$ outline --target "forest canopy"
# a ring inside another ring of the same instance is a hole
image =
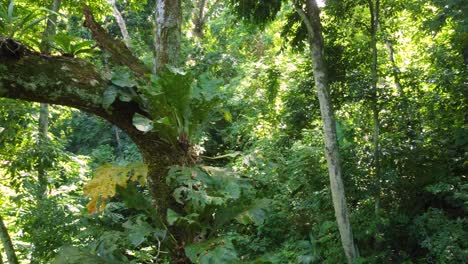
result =
[[[465,263],[468,258],[468,137],[467,70],[468,60],[467,5],[461,0],[322,0],[108,0],[86,1],[50,0],[0,0],[0,264],[39,263],[68,264],[95,263],[332,263]]]

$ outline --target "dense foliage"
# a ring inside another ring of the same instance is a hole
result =
[[[175,239],[168,230],[178,230],[188,241],[184,248],[186,256],[194,263],[346,263],[331,200],[318,99],[315,91],[312,64],[308,50],[306,26],[292,4],[302,5],[301,1],[208,0],[183,2],[182,64],[178,67],[168,66],[143,85],[133,72],[111,60],[109,54],[99,49],[83,24],[81,5],[75,1],[63,1],[60,11],[50,11],[48,1],[30,0],[0,0],[0,38],[14,38],[39,53],[48,16],[55,14],[57,18],[50,54],[79,58],[92,62],[110,83],[103,96],[102,105],[110,112],[115,101],[133,102],[156,118],[135,114],[132,123],[140,132],[157,131],[169,145],[181,145],[192,152],[193,165],[171,166],[166,179],[179,209],[160,214],[154,207],[146,183],[147,170],[138,149],[127,135],[115,126],[87,113],[56,105],[49,106],[47,140],[41,140],[40,124],[41,108],[39,104],[0,98],[0,215],[6,225],[20,263],[171,263],[170,251]],[[334,105],[345,187],[354,235],[361,255],[355,263],[464,263],[468,260],[467,101],[467,5],[461,0],[399,1],[381,0],[377,35],[377,91],[372,90],[372,46],[370,1],[329,0],[322,10],[322,21],[332,100]],[[123,38],[111,3],[119,9],[130,34],[130,51],[148,65],[153,63],[153,32],[148,26],[153,21],[154,1],[90,1],[91,8],[100,24],[116,38]],[[379,170],[375,168],[373,106],[378,110]],[[201,4],[205,11],[200,36],[196,16]],[[0,243],[0,263],[7,257]],[[45,171],[46,183],[40,182]]]

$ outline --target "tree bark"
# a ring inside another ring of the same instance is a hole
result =
[[[7,230],[2,217],[0,214],[0,241],[2,242],[4,250],[6,254],[7,258],[9,264],[18,264],[18,260],[10,237]]]
[[[49,53],[52,45],[52,38],[54,37],[55,33],[55,25],[57,21],[57,14],[60,8],[61,2],[61,0],[53,0],[49,10],[53,11],[48,16],[45,32],[44,30],[42,40],[40,46],[40,48],[41,52],[45,53]]]
[[[306,11],[304,12],[297,2],[294,2],[296,9],[306,24],[308,29],[311,54],[313,65],[315,85],[317,90],[321,113],[325,138],[325,151],[328,167],[332,197],[337,222],[341,238],[342,243],[347,260],[350,264],[359,255],[354,240],[349,218],[342,176],[341,164],[337,139],[335,119],[331,102],[324,53],[324,46],[320,16],[320,11],[315,0],[306,0]]]
[[[143,78],[151,72],[140,60],[133,55],[129,49],[124,43],[117,39],[112,38],[95,20],[88,6],[84,5],[83,10],[85,16],[85,20],[84,25],[91,31],[93,38],[97,43],[100,48],[110,53],[112,59],[117,63],[126,66],[131,70],[139,77]]]
[[[111,6],[114,17],[115,18],[118,25],[123,38],[124,42],[128,49],[131,45],[131,41],[130,36],[128,32],[126,24],[121,13],[117,7],[116,2],[115,0],[107,0],[108,2]]]
[[[47,143],[48,139],[47,132],[48,134],[48,117],[49,113],[48,104],[44,103],[41,103],[40,108],[39,124],[38,128],[39,132],[39,136],[38,145],[40,146]],[[38,199],[41,200],[47,196],[47,192],[48,182],[46,168],[41,164],[39,164],[38,171],[38,182],[39,186]]]
[[[167,64],[178,66],[181,38],[181,27],[182,21],[181,0],[156,0],[155,23],[156,21],[154,40],[154,50],[155,54],[154,73],[158,73]]]

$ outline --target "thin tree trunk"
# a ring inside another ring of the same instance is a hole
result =
[[[122,147],[122,145],[120,136],[120,132],[117,126],[113,125],[112,129],[113,127],[115,137],[117,150],[120,156],[121,153]]]
[[[379,10],[380,6],[379,0],[368,0],[371,17],[371,28],[370,26],[371,40],[372,57],[371,78],[372,79],[371,86],[371,107],[373,115],[373,143],[374,147],[373,160],[373,167],[375,179],[375,214],[378,219],[380,208],[380,193],[381,187],[380,164],[379,134],[379,120],[378,97],[378,92],[377,88],[378,76],[377,68],[378,64],[377,43],[376,36],[378,28],[379,14]]]
[[[39,127],[39,140],[38,144],[40,145],[47,144],[48,138],[47,134],[48,132],[48,119],[49,111],[48,106],[50,105],[43,103],[42,102],[40,106]],[[45,168],[40,164],[38,169],[38,173],[39,193],[38,198],[39,200],[45,198],[47,195],[47,188],[48,182],[46,168]]]
[[[177,66],[179,58],[181,38],[181,27],[182,21],[181,0],[156,0],[155,24],[154,47],[155,56],[154,73],[158,73],[166,64]]]
[[[52,45],[52,38],[54,37],[55,33],[55,27],[57,20],[57,14],[60,8],[61,2],[61,0],[53,0],[49,10],[54,11],[49,14],[47,21],[46,27],[44,33],[43,31],[42,40],[40,45],[40,49],[42,53],[49,53]]]
[[[324,46],[320,16],[320,11],[315,0],[306,0],[306,13],[295,1],[294,6],[306,24],[309,35],[309,40],[313,65],[315,85],[317,90],[324,130],[325,142],[325,151],[328,167],[332,197],[337,222],[341,238],[342,243],[347,260],[350,264],[358,255],[358,251],[354,241],[353,235],[349,219],[342,176],[341,164],[337,139],[335,119],[331,102],[326,69],[326,65],[324,57]]]
[[[10,237],[7,230],[2,217],[0,214],[0,241],[2,242],[7,258],[9,264],[18,264],[18,260]]]
[[[131,41],[126,24],[126,23],[123,17],[116,4],[116,0],[107,0],[110,5],[111,5],[113,14],[119,27],[121,33],[123,38],[123,42],[125,43],[126,47],[130,49],[131,45]],[[117,144],[117,150],[120,156],[122,147],[118,128],[114,125],[112,127],[113,131],[114,130],[116,142]]]
[[[107,0],[110,5],[111,5],[113,14],[119,27],[121,33],[125,44],[128,48],[130,48],[131,42],[130,36],[128,32],[126,24],[121,13],[117,7],[116,2],[115,0]]]
[[[53,0],[50,7],[51,12],[48,18],[46,27],[44,31],[40,47],[42,53],[49,53],[51,48],[51,40],[54,36],[56,32],[57,14],[60,9],[61,4],[61,0]],[[48,117],[49,113],[48,104],[43,103],[40,105],[39,128],[39,145],[47,143],[48,138],[47,134],[48,132]],[[47,183],[48,183],[46,171],[43,166],[39,166],[38,171],[39,193],[39,200],[46,196],[47,190]]]
[[[394,58],[394,48],[385,31],[381,26],[380,19],[379,10],[377,10],[377,16],[376,21],[377,29],[381,31],[382,31],[383,39],[388,52],[388,58],[392,66],[392,73],[394,81],[394,84],[398,91],[400,96],[404,96],[404,92],[400,81],[400,70],[396,63],[395,59]]]
[[[389,59],[392,65],[392,74],[394,79],[394,83],[400,95],[401,96],[405,95],[400,81],[400,70],[398,66],[396,64],[394,57],[394,51],[393,46],[387,37],[385,33],[383,34],[384,38],[385,44],[387,48],[389,55]]]
[[[60,10],[61,0],[53,0],[50,7],[51,12],[48,18],[46,27],[43,33],[42,40],[40,45],[41,53],[50,53],[51,48],[51,44],[50,40],[55,36],[56,30],[57,15],[55,14]],[[41,103],[40,106],[40,111],[38,129],[39,133],[38,145],[40,147],[47,144],[48,138],[49,108],[49,104]],[[47,168],[45,168],[43,164],[39,164],[38,171],[38,187],[37,206],[38,208],[42,207],[42,203],[45,198],[47,198],[48,188],[48,183]],[[31,255],[30,264],[39,263],[39,261],[35,245],[33,245],[33,250]]]

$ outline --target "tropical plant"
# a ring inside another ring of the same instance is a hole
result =
[[[0,34],[8,38],[22,38],[22,36],[26,31],[30,30],[41,22],[47,18],[44,16],[40,16],[36,10],[18,10],[18,8],[15,8],[15,0],[10,0],[9,4],[5,5],[2,3],[0,3]]]
[[[58,33],[53,38],[52,45],[54,49],[58,51],[64,56],[74,57],[81,54],[90,54],[94,51],[92,46],[95,42],[88,40],[81,40],[76,37],[68,35],[63,33]]]

